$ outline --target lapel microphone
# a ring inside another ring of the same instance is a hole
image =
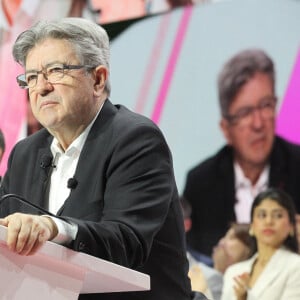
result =
[[[42,169],[46,169],[51,166],[52,166],[52,156],[48,155],[43,155],[41,159],[40,166]]]
[[[56,217],[58,216],[54,214],[37,205],[34,204],[27,200],[23,197],[16,194],[4,194],[0,199],[0,206],[6,200],[10,198],[14,198],[18,201],[27,205],[32,208],[36,209],[36,210],[41,212],[46,215],[53,216],[51,217]]]
[[[43,155],[40,163],[40,167],[43,169],[47,169],[47,168],[51,167],[51,169],[56,168],[56,166],[57,154],[54,159],[49,155]],[[67,182],[67,188],[71,189],[75,189],[77,187],[78,183],[78,181],[73,177],[71,178],[69,178]]]
[[[57,152],[54,158],[50,155],[43,155],[41,159],[40,166],[42,169],[46,169],[50,167],[52,168],[50,169],[56,168],[57,161],[59,157],[59,155]]]

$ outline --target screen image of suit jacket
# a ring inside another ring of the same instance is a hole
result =
[[[213,248],[218,242],[220,238],[224,236],[231,223],[236,221],[234,206],[236,202],[235,193],[235,184],[233,162],[233,151],[231,147],[226,145],[215,155],[200,163],[188,172],[186,183],[183,194],[191,204],[192,208],[192,228],[187,234],[187,243],[193,249],[210,256]],[[275,137],[274,143],[270,157],[269,187],[281,188],[290,194],[293,198],[295,202],[297,212],[300,213],[300,146],[292,144],[279,137]]]

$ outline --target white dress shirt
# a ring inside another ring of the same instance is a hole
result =
[[[250,212],[253,201],[257,194],[265,190],[268,186],[268,182],[270,167],[269,165],[265,166],[257,181],[255,185],[252,185],[251,181],[246,177],[245,177],[244,173],[239,164],[235,160],[234,164],[235,184],[235,195],[237,201],[235,205],[235,212],[238,223],[250,223]]]
[[[50,147],[54,160],[53,165],[54,165],[51,177],[49,191],[49,212],[56,214],[65,201],[69,196],[71,190],[68,186],[68,179],[73,178],[78,163],[79,157],[86,140],[91,128],[102,108],[103,104],[102,105],[96,116],[83,132],[75,139],[65,151],[60,147],[58,140],[54,138]],[[58,229],[58,234],[52,241],[59,244],[67,244],[75,239],[78,229],[77,225],[68,223],[56,218],[50,217],[55,223]]]

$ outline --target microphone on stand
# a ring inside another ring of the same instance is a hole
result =
[[[24,203],[30,207],[36,209],[36,210],[41,212],[46,215],[53,216],[51,217],[56,217],[58,216],[46,210],[41,207],[30,202],[21,196],[20,196],[16,194],[6,194],[2,196],[0,200],[0,206],[6,200],[10,198],[14,198],[23,203]]]

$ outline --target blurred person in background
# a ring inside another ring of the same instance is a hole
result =
[[[298,245],[296,237],[297,232],[296,227],[296,212],[293,200],[290,195],[279,189],[271,188],[258,194],[254,200],[251,210],[251,218],[250,233],[255,239],[257,246],[257,253],[248,260],[233,265],[226,270],[224,277],[224,282],[221,300],[286,300],[296,300],[300,299],[300,257],[298,253]]]
[[[223,283],[223,274],[229,266],[237,262],[245,260],[252,256],[256,250],[254,240],[249,234],[249,224],[232,224],[224,237],[223,236],[214,248],[212,259],[212,267],[208,266],[203,260],[198,261],[199,257],[192,252],[187,251],[187,255],[189,262],[189,276],[191,280],[192,288],[193,292],[200,292],[206,295],[211,300],[220,300]],[[183,210],[185,229],[187,233],[192,227],[192,222],[190,218],[191,211],[191,207],[187,200],[183,197],[180,197],[181,205]]]
[[[212,257],[213,259],[213,268],[209,267],[202,263],[198,263],[190,258],[190,270],[189,274],[191,281],[193,291],[199,291],[205,294],[210,300],[220,300],[223,286],[223,275],[228,267],[238,262],[243,261],[251,257],[256,250],[254,242],[249,233],[249,224],[232,224],[230,228],[225,235],[214,248]]]
[[[184,227],[186,235],[191,229],[192,227],[192,221],[191,216],[192,212],[192,208],[190,204],[184,196],[181,196],[180,199],[181,206],[183,211],[184,223]],[[212,267],[213,265],[213,261],[211,257],[203,254],[191,248],[187,245],[187,249],[188,253],[194,257],[197,261],[204,263],[204,264]]]

